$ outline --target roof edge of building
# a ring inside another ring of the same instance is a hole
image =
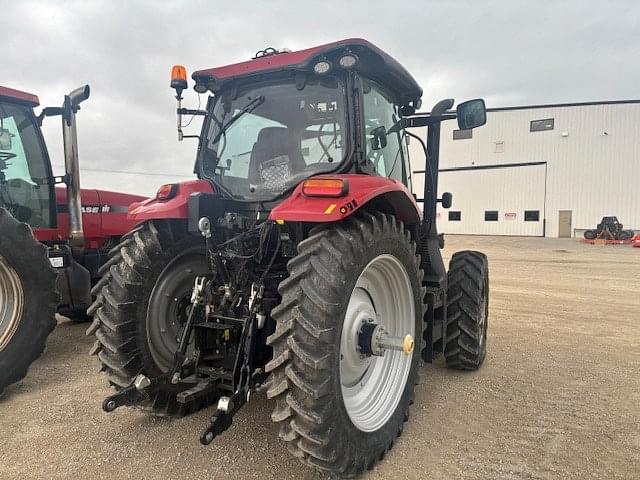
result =
[[[493,112],[517,110],[537,109],[548,108],[576,107],[585,106],[611,105],[618,104],[640,104],[640,99],[630,99],[626,100],[616,100],[600,101],[580,102],[566,103],[544,104],[539,104],[503,107],[486,108],[488,112]]]

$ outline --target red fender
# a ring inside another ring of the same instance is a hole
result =
[[[331,222],[340,221],[350,216],[368,203],[379,202],[378,209],[388,210],[408,225],[419,222],[421,217],[421,211],[413,195],[401,182],[387,177],[353,174],[343,174],[341,175],[320,175],[312,178],[340,178],[348,182],[349,189],[346,195],[338,198],[320,197],[308,197],[302,194],[302,182],[291,195],[271,211],[269,219],[276,221]]]
[[[215,193],[210,183],[205,180],[192,180],[178,183],[176,193],[170,200],[158,200],[155,197],[133,205],[129,208],[128,220],[133,221],[137,224],[145,221],[159,219],[188,219],[188,202],[189,196],[193,193]]]

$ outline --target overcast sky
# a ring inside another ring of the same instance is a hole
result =
[[[447,96],[462,99],[484,97],[490,107],[546,103],[640,98],[640,1],[618,1],[411,1],[237,1],[103,1],[50,2],[0,0],[1,85],[36,92],[44,106],[61,104],[63,94],[87,82],[93,90],[78,119],[79,146],[83,185],[152,195],[159,184],[191,177],[196,145],[192,139],[177,143],[175,128],[175,101],[168,86],[171,65],[184,64],[188,71],[242,61],[267,46],[301,49],[351,36],[365,37],[395,57],[412,72],[424,89],[424,108]],[[59,120],[49,119],[44,130],[57,173],[62,173],[62,150]],[[197,95],[191,90],[186,95],[186,106],[196,107]],[[200,122],[194,121],[190,133],[196,133]]]

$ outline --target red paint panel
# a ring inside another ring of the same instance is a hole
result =
[[[402,183],[386,177],[352,174],[343,175],[321,175],[312,178],[342,178],[347,180],[349,184],[349,191],[346,196],[339,198],[331,198],[307,197],[302,194],[302,184],[299,185],[289,197],[271,211],[269,219],[274,220],[316,222],[332,222],[341,220],[348,217],[357,211],[364,205],[377,198],[383,198],[393,209],[400,218],[407,223],[414,223],[420,220],[421,212],[412,194]]]
[[[191,78],[211,76],[219,80],[224,80],[233,77],[249,74],[275,70],[286,68],[301,67],[305,66],[307,62],[320,53],[338,48],[344,45],[362,45],[374,49],[375,47],[366,40],[358,38],[351,38],[302,50],[263,57],[230,65],[202,70],[194,72]]]
[[[0,86],[0,97],[18,101],[29,104],[29,105],[34,107],[39,105],[39,98],[35,95],[22,91],[6,87]]]
[[[381,83],[393,91],[397,93],[401,102],[414,102],[422,96],[422,90],[410,73],[393,58],[377,47],[364,39],[356,38],[351,38],[294,52],[274,54],[234,64],[196,71],[192,76],[193,79],[206,85],[213,80],[216,88],[221,88],[223,84],[238,78],[287,70],[297,71],[310,69],[312,64],[315,60],[325,56],[332,62],[337,62],[335,55],[344,49],[348,49],[360,57],[356,69],[373,80]]]
[[[89,189],[81,189],[81,203],[84,210],[83,215],[83,229],[85,237],[85,248],[92,249],[98,248],[109,238],[122,236],[135,226],[135,222],[127,220],[127,211],[131,203],[142,201],[145,197],[128,194]],[[63,186],[55,189],[56,197],[56,203],[59,209],[57,217],[57,229],[37,229],[33,232],[39,241],[64,241],[68,239],[69,231],[69,216],[66,210],[67,202],[67,190]]]
[[[182,182],[178,184],[178,189],[175,197],[166,201],[162,201],[152,198],[144,201],[132,207],[129,212],[128,219],[136,224],[146,220],[161,219],[186,219],[188,216],[188,198],[193,193],[215,193],[210,183],[205,180],[191,180],[193,181]]]
[[[41,242],[54,241],[61,241],[62,239],[57,229],[48,228],[46,229],[37,229],[33,232],[36,239]]]
[[[102,212],[100,216],[101,220],[101,226],[100,237],[121,236],[133,229],[137,223],[128,218],[128,212],[130,205],[145,201],[146,197],[135,195],[109,191],[97,190],[97,192],[101,205],[109,207],[109,211]]]

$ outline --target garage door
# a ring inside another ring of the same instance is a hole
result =
[[[470,168],[442,171],[439,178],[439,192],[451,192],[453,196],[452,208],[446,210],[438,208],[438,228],[442,233],[464,234],[531,236],[544,236],[544,215],[546,164],[532,164],[528,165]]]

